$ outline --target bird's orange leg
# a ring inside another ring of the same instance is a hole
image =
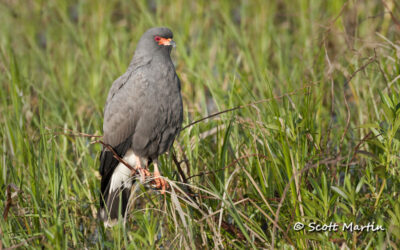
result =
[[[142,167],[142,165],[141,160],[139,156],[136,156],[136,161],[137,163],[135,167],[135,171],[140,174],[140,181],[143,182],[144,182],[146,177],[150,176],[150,172],[144,167]]]
[[[165,190],[170,188],[168,183],[160,174],[158,167],[158,160],[155,160],[154,163],[154,174],[155,188],[157,189],[161,189],[160,193],[163,194],[165,193]]]

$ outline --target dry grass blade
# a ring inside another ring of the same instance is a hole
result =
[[[42,235],[38,236],[31,237],[26,240],[22,242],[7,248],[4,248],[4,250],[20,249],[22,247],[26,244],[27,244],[32,241],[36,239],[42,239],[45,237]]]
[[[242,169],[243,171],[247,176],[252,183],[254,188],[255,188],[262,199],[263,201],[266,205],[274,217],[275,216],[276,216],[275,212],[272,208],[269,203],[264,196],[256,183],[252,177],[248,172],[247,170],[243,169]]]
[[[70,133],[62,132],[53,132],[54,129],[48,128],[46,126],[46,129],[52,131],[48,134],[57,135],[62,135],[76,137],[81,137],[96,138],[100,138],[103,136],[99,135],[89,134],[82,132],[77,132],[70,129],[64,128],[60,128],[62,127],[56,128],[64,131],[68,131]]]
[[[236,110],[254,106],[254,105],[261,104],[267,102],[269,102],[275,99],[275,100],[284,98],[284,97],[293,95],[298,94],[298,93],[303,91],[303,90],[316,85],[320,83],[318,82],[314,83],[313,83],[306,85],[303,87],[294,91],[287,93],[283,95],[277,96],[270,98],[260,100],[246,104],[242,105],[232,108],[221,111],[202,118],[193,122],[192,122],[181,129],[181,131],[196,124],[208,119],[218,116],[225,113],[231,112]]]
[[[221,231],[220,231],[223,219],[223,213],[225,205],[226,203],[227,205],[228,201],[226,201],[226,198],[229,186],[230,185],[232,180],[234,176],[239,170],[238,166],[230,175],[228,179],[225,184],[224,188],[225,192],[223,194],[221,202],[221,206],[219,218],[218,225],[219,233],[219,235]]]
[[[220,213],[223,209],[223,208],[220,209],[215,211],[211,213],[206,215],[200,219],[196,221],[198,222],[202,222],[204,220],[214,216]],[[238,205],[245,202],[251,200],[248,198],[244,198],[244,199],[234,202],[233,201],[233,205]]]
[[[214,173],[224,170],[233,166],[239,162],[240,162],[240,160],[246,159],[250,157],[256,157],[263,158],[268,160],[268,157],[264,155],[260,154],[248,154],[250,155],[245,155],[238,158],[233,161],[226,166],[225,167],[210,171],[204,172],[190,176],[186,179],[188,180],[191,179],[195,177],[197,177]]]
[[[136,172],[136,170],[120,157],[115,151],[109,144],[105,144],[103,141],[99,140],[95,141],[91,143],[99,143],[101,144],[113,153],[113,157],[118,160],[118,161],[122,163],[129,169],[133,172]]]

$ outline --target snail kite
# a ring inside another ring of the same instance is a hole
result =
[[[148,164],[153,161],[155,184],[163,194],[168,184],[160,175],[157,158],[169,149],[181,128],[183,114],[180,81],[176,73],[175,68],[170,56],[171,51],[175,44],[172,31],[164,27],[156,27],[148,30],[143,34],[138,43],[132,60],[126,72],[113,83],[109,91],[104,110],[103,137],[103,142],[114,150],[117,155],[141,174],[141,180],[150,175],[147,169]],[[124,216],[126,211],[132,185],[134,180],[132,171],[115,157],[110,148],[103,146],[100,158],[101,189],[100,210],[100,217],[104,222],[106,226],[111,226],[116,222],[120,214]]]

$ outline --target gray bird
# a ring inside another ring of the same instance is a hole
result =
[[[175,44],[172,31],[164,27],[156,27],[148,30],[143,34],[138,43],[132,60],[126,72],[113,83],[109,92],[104,110],[103,137],[103,142],[111,146],[120,157],[137,171],[141,173],[142,179],[150,173],[145,169],[152,161],[154,165],[154,177],[157,188],[162,188],[162,194],[167,186],[166,181],[160,177],[158,166],[158,157],[169,149],[181,128],[183,116],[183,111],[180,82],[170,56],[171,51]],[[100,217],[107,227],[115,224],[120,214],[124,216],[126,211],[131,188],[134,181],[132,177],[134,173],[123,164],[118,161],[107,147],[103,147],[100,159],[101,188],[100,211]]]

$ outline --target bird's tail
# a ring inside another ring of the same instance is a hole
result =
[[[124,218],[128,205],[131,189],[133,182],[133,177],[130,176],[130,171],[127,167],[120,163],[113,172],[111,177],[108,181],[108,183],[104,191],[103,189],[101,198],[99,216],[104,221],[104,225],[110,227],[114,225],[118,222],[119,217]]]

